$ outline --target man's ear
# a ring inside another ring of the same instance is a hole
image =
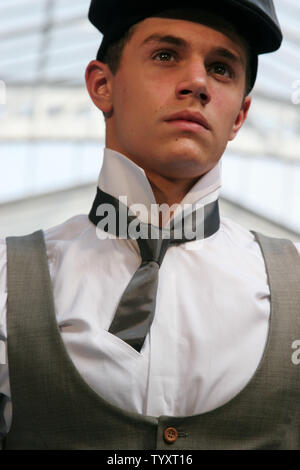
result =
[[[242,106],[236,119],[233,126],[230,136],[229,141],[233,140],[242,126],[247,116],[251,103],[251,97],[247,95],[244,99]]]
[[[110,70],[108,65],[96,60],[92,60],[88,65],[86,69],[85,75],[86,85],[90,96],[95,105],[106,115],[110,115],[113,109],[112,102],[112,78],[113,76]]]

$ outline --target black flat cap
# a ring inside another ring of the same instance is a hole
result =
[[[109,45],[121,38],[124,33],[133,25],[146,18],[164,11],[178,8],[182,9],[195,8],[211,11],[223,18],[233,25],[235,29],[247,42],[251,49],[252,87],[256,79],[257,67],[257,55],[277,50],[280,46],[282,41],[282,34],[275,10],[273,0],[159,0],[151,0],[143,6],[129,0],[92,0],[89,11],[89,20],[104,36],[97,56],[97,60],[102,60]]]

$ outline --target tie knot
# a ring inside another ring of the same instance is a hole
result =
[[[137,238],[137,242],[139,246],[140,252],[143,262],[155,261],[160,266],[162,262],[168,248],[170,244],[170,239],[153,239],[149,238],[147,239]]]

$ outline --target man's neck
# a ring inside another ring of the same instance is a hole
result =
[[[157,204],[166,204],[170,207],[174,204],[179,204],[194,185],[198,181],[200,177],[184,179],[174,178],[166,178],[160,175],[155,174],[145,170],[145,173],[150,184]]]

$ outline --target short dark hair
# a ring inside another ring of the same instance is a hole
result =
[[[137,27],[138,23],[136,23],[127,30],[120,39],[112,43],[107,49],[101,61],[108,65],[114,76],[119,69],[121,63],[123,51],[127,43],[129,42]],[[252,88],[251,85],[252,74],[251,63],[251,54],[252,54],[250,46],[244,39],[243,43],[246,53],[246,76],[245,97],[249,94]],[[169,17],[184,19],[192,19],[197,21],[197,13],[194,12],[186,14],[186,12],[182,10],[172,10],[153,16],[170,18]],[[215,17],[209,12],[204,13],[205,24],[216,26],[224,27],[233,33],[237,34],[233,27],[226,22]],[[203,12],[200,12],[198,18],[199,22],[203,21]]]
[[[114,76],[119,69],[121,63],[123,51],[126,45],[130,40],[132,36],[135,31],[137,25],[135,24],[128,29],[123,35],[120,39],[112,43],[107,49],[102,60],[106,64],[108,65]]]

